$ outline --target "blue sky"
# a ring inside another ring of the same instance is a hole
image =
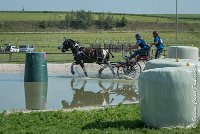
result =
[[[89,10],[99,12],[110,12],[123,13],[144,14],[171,14],[175,13],[176,5],[175,7],[176,0],[0,0],[0,10],[3,11],[21,11],[23,6],[26,11],[64,11],[79,10],[83,9],[84,10]],[[183,14],[200,14],[200,0],[178,0],[178,13]]]

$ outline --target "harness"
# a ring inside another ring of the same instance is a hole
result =
[[[77,54],[76,52],[75,57],[79,59],[80,58],[83,56],[84,56],[90,60],[96,60],[97,65],[98,64],[102,64],[104,62],[103,57],[100,53],[100,50],[102,49],[92,49],[89,51],[89,55],[88,55],[83,52],[83,48],[79,49],[77,49]]]
[[[82,47],[78,47],[76,50],[76,55],[74,56],[81,56],[81,54],[82,54],[88,58],[89,59],[93,59],[87,55],[83,52],[83,48]]]

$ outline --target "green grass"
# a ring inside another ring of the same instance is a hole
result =
[[[17,31],[24,32],[32,32],[41,31],[45,32],[52,31],[76,31],[75,29],[71,29],[71,27],[66,29],[61,29],[57,26],[52,26],[52,24],[43,29],[38,26],[40,23],[38,22],[44,21],[48,21],[52,22],[57,23],[60,21],[65,19],[65,15],[69,13],[67,12],[0,12],[0,29],[5,32],[19,32]],[[160,31],[161,30],[165,30],[172,31],[176,29],[176,21],[175,14],[142,14],[121,14],[105,13],[105,16],[109,14],[113,15],[115,19],[121,19],[124,15],[128,21],[128,25],[122,28],[114,28],[110,30],[154,30],[156,29]],[[200,27],[199,28],[200,22],[200,15],[198,14],[180,14],[179,17],[179,25],[180,25],[179,29],[182,31],[199,31]],[[93,25],[87,29],[81,31],[102,31],[95,26],[97,25]],[[98,18],[99,13],[92,13],[94,21],[95,20],[99,19]]]
[[[0,46],[4,44],[6,44],[17,45],[17,46],[25,44],[30,44],[34,45],[35,49],[35,51],[40,52],[44,51],[45,52],[51,52],[58,53],[62,52],[56,48],[60,45],[61,45],[64,40],[64,37],[79,41],[81,45],[85,47],[89,47],[91,42],[92,43],[97,43],[97,42],[103,45],[106,40],[106,43],[121,44],[133,44],[135,43],[135,39],[134,37],[135,33],[141,33],[143,37],[147,42],[148,43],[152,43],[153,39],[151,31],[138,31],[130,32],[132,31],[116,32],[111,32],[106,31],[102,32],[79,32],[57,33],[41,33],[24,34],[15,33],[17,34],[5,33],[0,34]],[[200,48],[200,43],[199,39],[200,33],[196,32],[183,32],[179,33],[179,45],[186,45],[190,46],[192,45],[196,47]],[[164,31],[160,31],[160,35],[165,43],[166,49],[170,46],[176,44],[176,33],[172,31],[173,32]],[[25,55],[23,54],[13,54],[12,56],[12,60],[8,62],[9,56],[7,55],[0,55],[0,63],[13,62],[24,63],[24,59]],[[71,62],[72,60],[72,56],[62,55],[56,54],[58,55],[49,55],[48,57],[48,61],[51,62],[57,62],[61,63],[66,62]],[[112,61],[121,60],[122,60],[122,56],[121,52],[117,53],[114,53],[115,57]]]
[[[87,47],[92,43],[99,43],[103,45],[104,43],[121,44],[134,44],[135,40],[134,36],[136,33],[140,33],[146,41],[148,43],[153,42],[152,32],[156,29],[159,31],[162,38],[166,47],[176,44],[176,35],[175,14],[156,14],[158,15],[150,14],[144,15],[118,14],[114,14],[115,18],[120,18],[124,15],[131,23],[124,29],[113,29],[110,31],[105,31],[98,29],[93,28],[85,30],[81,30],[67,29],[67,33],[64,29],[41,29],[37,32],[28,33],[30,29],[32,31],[36,31],[39,29],[31,29],[28,25],[24,32],[26,33],[19,33],[15,32],[11,33],[5,32],[0,33],[0,46],[5,44],[18,45],[29,44],[34,45],[35,49],[39,52],[43,51],[48,52],[52,52],[56,53],[61,51],[56,48],[63,43],[64,37],[79,41],[82,46]],[[183,14],[179,15],[181,25],[180,23],[179,27],[179,33],[178,37],[179,43],[178,45],[183,45],[194,46],[200,48],[200,43],[199,39],[200,35],[199,29],[200,19],[200,14]],[[0,21],[30,21],[53,20],[63,20],[67,12],[10,12],[0,12]],[[49,57],[49,62],[71,62],[70,57],[66,59],[65,55],[53,55]],[[13,54],[14,60],[10,62],[24,62],[24,55]],[[0,63],[8,62],[8,55],[0,55]],[[6,30],[11,31],[18,31],[17,25]],[[121,58],[121,53],[115,53],[117,58],[112,60],[116,60],[118,58]],[[97,20],[98,14],[94,13],[93,15]],[[55,31],[50,33],[45,33],[44,31],[48,32],[51,31]],[[43,31],[44,33],[40,32]]]
[[[107,108],[103,110],[82,111],[62,112],[64,111],[50,112],[43,112],[21,113],[19,112],[10,114],[2,113],[0,115],[0,133],[46,133],[51,134],[60,133],[58,134],[65,133],[89,133],[93,134],[95,133],[99,134],[104,133],[118,134],[129,133],[148,133],[157,134],[168,133],[177,134],[200,133],[200,125],[195,129],[180,129],[176,128],[172,129],[152,129],[148,127],[141,121],[140,117],[139,106],[137,105],[130,105],[128,106],[120,105],[115,108]]]
[[[0,45],[2,45],[8,43],[15,45],[30,44],[37,46],[56,47],[56,49],[58,45],[61,45],[64,40],[64,37],[73,39],[74,40],[78,41],[84,46],[88,46],[88,44],[93,43],[97,43],[97,42],[102,44],[111,42],[117,44],[128,43],[133,44],[135,43],[135,39],[134,34],[138,33],[142,34],[143,38],[149,43],[153,41],[152,32],[153,31],[125,31],[119,32],[121,31],[115,32],[109,32],[103,31],[105,32],[78,32],[58,33],[34,33],[30,34],[26,33],[22,33],[22,34],[18,33],[14,34],[10,33],[0,34]],[[199,40],[200,33],[196,32],[180,32],[179,35],[179,42],[182,44],[186,43],[185,44],[198,42]],[[176,42],[176,32],[174,31],[160,31],[160,35],[164,41],[166,45],[171,45]]]
[[[0,12],[0,20],[3,21],[41,21],[46,20],[46,21],[50,20],[51,21],[60,20],[64,20],[65,18],[65,16],[68,12],[30,12]],[[123,16],[124,16],[130,21],[136,22],[140,21],[147,22],[154,22],[158,19],[161,22],[175,22],[175,18],[175,14],[155,14],[157,15],[151,14],[144,14],[146,15],[140,14],[113,14],[115,18],[120,18]],[[181,14],[179,15],[178,15],[180,19],[195,19],[199,20],[200,18],[200,14]],[[93,12],[93,16],[96,20],[98,18],[98,14],[94,13]],[[107,14],[109,13],[104,13]],[[172,20],[173,18],[174,20]]]
[[[200,14],[178,14],[178,17],[181,19],[200,19]],[[158,17],[167,18],[175,18],[176,16],[176,14],[150,14],[146,15],[143,16],[147,16]]]
[[[47,13],[31,12],[33,13],[25,12],[0,12],[0,20],[3,21],[37,21],[50,20],[54,21],[52,20],[64,20],[65,14],[67,13]]]
[[[146,18],[144,17],[151,19],[149,18],[154,17],[155,20],[158,20],[158,22],[165,23],[169,23],[176,22],[176,14],[151,14],[153,15],[149,14],[147,15],[142,15],[144,18]],[[178,14],[178,19],[179,23],[186,23],[190,24],[195,23],[200,23],[200,14]]]

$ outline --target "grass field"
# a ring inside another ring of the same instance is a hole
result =
[[[186,134],[190,133],[192,134],[196,134],[200,133],[200,124],[194,129],[181,129],[177,128],[169,129],[164,128],[160,129],[155,129],[147,127],[140,119],[140,113],[138,105],[130,105],[128,106],[120,105],[115,108],[107,108],[103,110],[81,111],[65,112],[61,111],[53,112],[43,112],[21,113],[14,113],[12,114],[0,113],[0,133],[45,133],[51,134],[60,133],[58,134],[65,133],[73,133],[75,134],[80,133],[89,134],[87,133],[95,134],[93,133],[100,134],[104,133],[111,134],[125,134],[123,133],[131,134],[133,133],[138,134],[142,133],[151,134],[164,134],[162,133],[169,134]]]
[[[179,133],[184,134],[196,134],[200,133],[200,127],[199,123],[196,129],[180,129],[176,128],[172,129],[155,129],[147,127],[141,120],[140,116],[139,107],[138,105],[131,106],[133,105],[126,106],[120,105],[115,108],[107,108],[103,110],[81,111],[66,112],[60,111],[56,112],[16,113],[10,114],[4,113],[0,113],[0,133],[46,133],[50,134],[59,133],[94,133],[98,134],[105,133],[121,134],[126,133],[140,133],[163,134],[161,133],[175,134]],[[87,47],[92,43],[98,43],[102,44],[106,43],[119,44],[134,44],[135,40],[134,35],[137,33],[141,33],[144,39],[149,43],[153,42],[152,32],[156,26],[155,21],[163,24],[159,28],[160,35],[164,41],[165,49],[172,45],[176,45],[175,15],[125,15],[128,20],[134,22],[153,22],[155,25],[152,29],[143,30],[142,26],[135,30],[131,29],[126,31],[115,30],[109,31],[96,30],[88,32],[89,31],[79,30],[71,32],[70,31],[60,32],[55,30],[55,32],[32,32],[24,30],[24,33],[14,32],[0,32],[0,45],[9,44],[19,46],[19,45],[30,44],[34,46],[36,51],[39,52],[43,51],[48,52],[60,53],[61,51],[56,48],[61,45],[64,40],[64,37],[79,41],[82,46]],[[194,46],[200,48],[200,40],[199,42],[200,32],[194,28],[190,29],[192,24],[200,24],[200,15],[179,15],[181,23],[186,26],[179,28],[181,29],[178,35],[178,45],[183,45]],[[25,12],[0,12],[0,21],[26,21],[59,20],[63,20],[66,13],[62,12],[45,13],[33,12],[35,13]],[[0,63],[24,63],[25,58],[25,54],[13,53],[12,56],[12,60],[9,60],[9,55],[4,55],[0,54]],[[72,55],[58,54],[56,55],[48,55],[48,62],[56,62],[61,63],[72,62]],[[112,61],[122,60],[122,52],[114,53],[115,57]],[[163,28],[166,24],[173,25],[171,29]],[[115,17],[121,18],[123,15],[116,14]],[[97,17],[96,13],[93,18]],[[152,26],[152,23],[148,24]]]
[[[82,46],[87,47],[91,44],[95,44],[99,43],[103,45],[104,43],[119,44],[134,44],[135,40],[134,36],[136,33],[140,33],[146,41],[148,43],[154,42],[153,41],[152,33],[155,29],[159,30],[161,36],[167,49],[168,46],[176,44],[176,35],[175,14],[160,14],[156,15],[150,14],[145,15],[123,14],[113,14],[115,18],[120,18],[124,16],[131,22],[129,26],[125,29],[116,29],[108,31],[104,31],[100,29],[79,30],[65,29],[49,29],[41,30],[40,28],[37,33],[37,29],[32,29],[25,25],[29,29],[24,29],[21,33],[17,32],[1,32],[0,35],[0,46],[5,44],[9,44],[18,46],[20,45],[29,44],[34,45],[36,51],[55,52],[53,53],[61,52],[56,48],[63,43],[64,37],[79,41]],[[200,19],[200,14],[180,14],[179,17],[180,24],[179,29],[178,41],[179,41],[178,45],[185,45],[194,46],[200,48],[200,43],[199,39],[200,35],[199,29]],[[0,26],[2,21],[29,21],[56,20],[54,21],[64,20],[67,12],[0,12]],[[65,60],[64,55],[53,55],[49,57],[49,61],[65,62],[70,60]],[[19,61],[23,63],[24,55],[13,54],[14,59],[17,59],[11,62],[15,62]],[[0,63],[6,63],[8,55],[0,55]],[[18,26],[12,26],[14,27],[6,30],[7,31],[11,31]],[[97,18],[98,14],[93,13],[93,17]],[[115,54],[121,57],[121,52],[120,54]]]
[[[152,32],[153,31],[123,31],[113,32],[105,31],[103,32],[80,32],[52,33],[4,33],[0,34],[0,45],[6,44],[8,43],[16,45],[27,44],[31,44],[37,46],[37,45],[44,46],[56,46],[61,45],[64,40],[64,37],[73,39],[74,40],[79,41],[83,46],[87,45],[91,43],[100,43],[102,44],[107,43],[111,43],[110,42],[115,44],[126,43],[134,44],[135,43],[135,39],[134,35],[137,33],[140,33],[146,41],[147,43],[151,43],[153,41]],[[194,42],[190,45],[195,45],[194,43],[200,41],[199,40],[199,37],[200,33],[195,32],[182,32],[178,35],[180,45],[181,44],[188,44]],[[160,31],[160,35],[164,41],[166,45],[172,45],[177,42],[176,41],[176,32],[174,31],[169,32],[167,31]]]
[[[31,21],[54,20],[63,20],[65,19],[65,15],[69,13],[67,12],[0,12],[0,20],[3,21]],[[157,14],[159,15],[149,14],[113,14],[115,18],[120,18],[123,16],[125,16],[128,20],[133,21],[140,21],[153,22],[157,19],[160,19],[161,22],[173,22],[176,20],[174,19],[176,15],[174,14]],[[182,14],[178,15],[180,19],[188,19],[188,20],[192,19],[194,21],[196,18],[198,22],[199,18],[200,20],[200,14]],[[97,18],[98,14],[94,13],[93,12],[93,17],[96,18]],[[107,14],[109,13],[104,13]],[[173,19],[175,20],[172,20]]]
[[[56,48],[61,45],[64,40],[64,37],[79,41],[82,46],[87,47],[92,43],[96,44],[99,43],[103,45],[104,43],[121,44],[134,44],[135,42],[134,34],[137,32],[137,33],[141,33],[143,37],[147,42],[148,43],[152,43],[153,39],[151,32],[153,31],[137,31],[133,32],[129,31],[121,32],[107,32],[103,31],[105,32],[81,32],[59,33],[8,33],[0,34],[0,46],[4,44],[6,44],[17,45],[17,46],[25,44],[30,44],[34,46],[36,51],[39,52],[43,51],[46,52],[51,52],[58,53],[62,52]],[[200,48],[200,44],[199,37],[200,33],[179,33],[179,45],[183,45],[194,46]],[[165,43],[166,49],[170,46],[176,44],[176,36],[175,32],[168,32],[162,31],[161,30],[160,35]],[[73,61],[71,56],[61,55],[57,54],[59,55],[49,55],[49,57],[48,61],[51,62],[69,62]],[[13,62],[23,63],[24,61],[24,54],[13,54],[12,57],[12,61],[8,62]],[[9,57],[8,55],[0,55],[0,63],[4,63],[8,61]],[[122,54],[120,53],[114,53],[116,56],[116,58],[111,60],[115,62],[117,58],[118,59],[122,60]]]
[[[1,21],[36,21],[51,20],[56,20],[61,19],[59,20],[64,20],[65,16],[68,13],[61,12],[57,13],[59,12],[50,13],[34,12],[0,12],[0,17]]]

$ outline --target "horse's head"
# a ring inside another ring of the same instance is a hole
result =
[[[75,43],[76,45],[75,41],[74,41],[71,39],[65,39],[62,45],[62,52],[68,51],[69,47],[73,52],[74,47],[75,49]]]

